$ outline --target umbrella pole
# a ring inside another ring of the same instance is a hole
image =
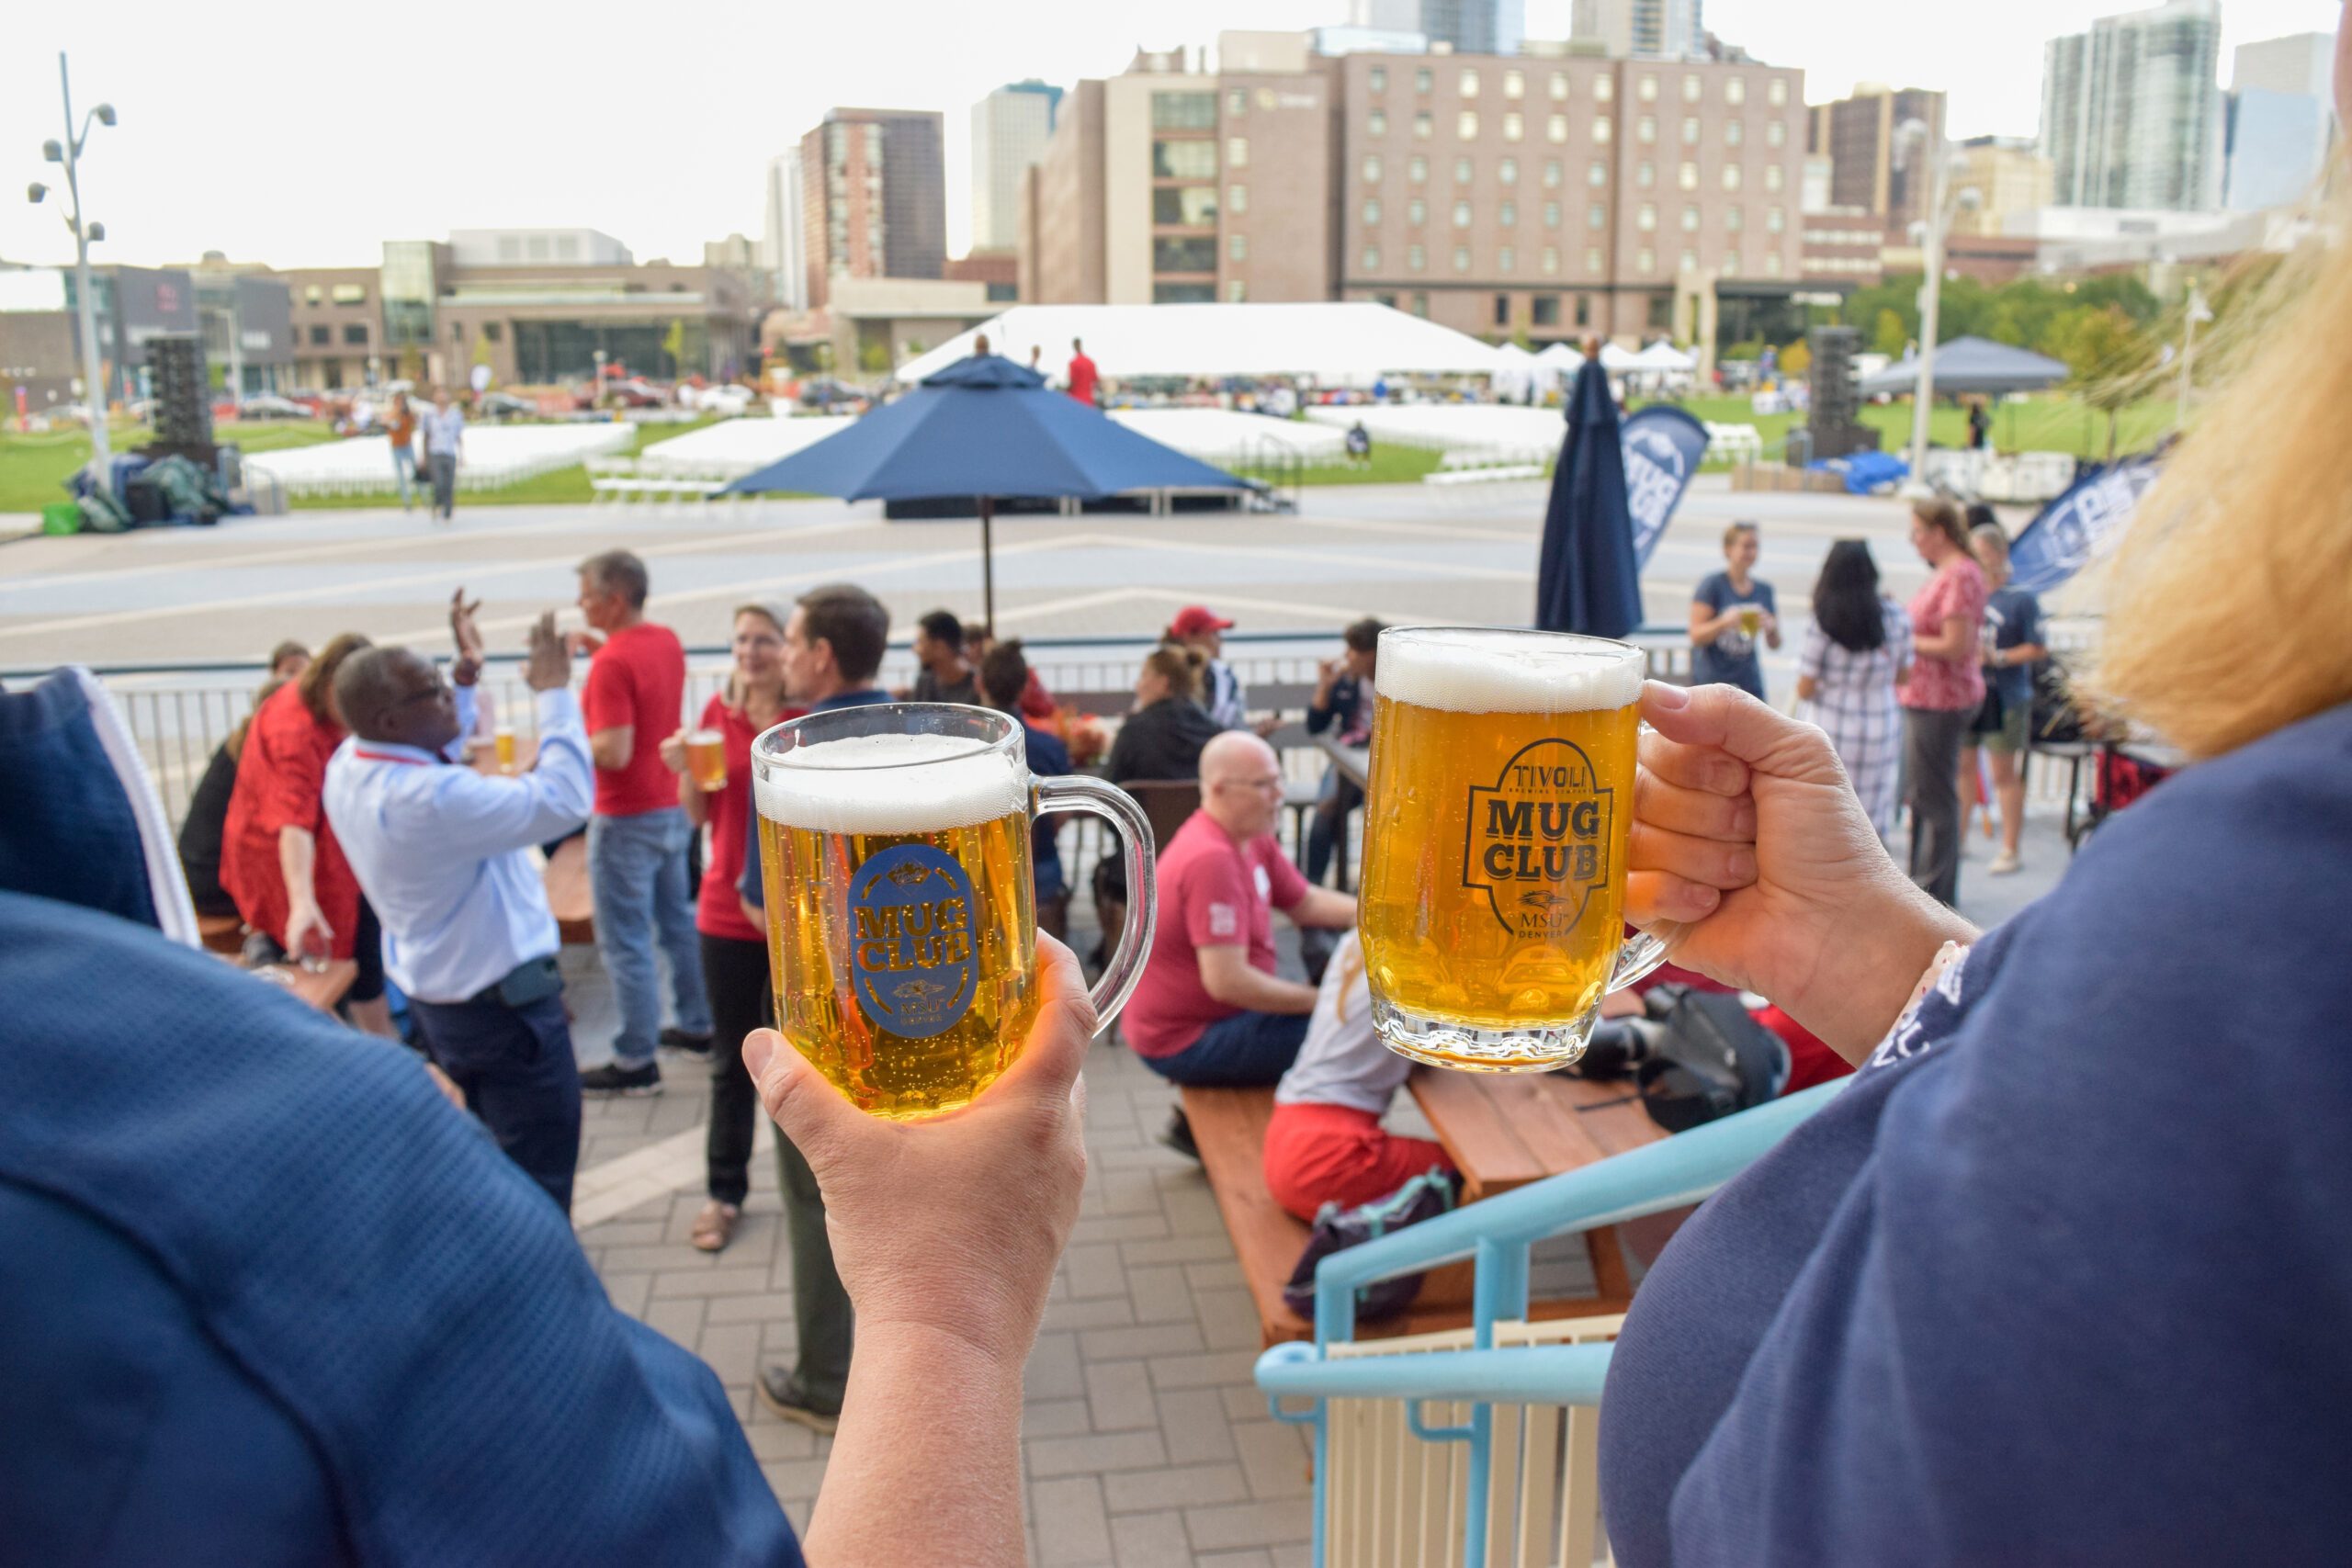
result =
[[[986,635],[993,641],[993,599],[992,537],[993,498],[984,495],[977,498],[982,531],[984,605],[983,624]]]

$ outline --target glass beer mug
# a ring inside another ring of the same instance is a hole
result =
[[[1126,793],[1094,778],[1032,776],[1019,721],[994,711],[952,705],[895,703],[821,711],[769,729],[754,741],[752,756],[777,1029],[862,1111],[903,1120],[954,1110],[977,1097],[1019,1057],[1041,1004],[1035,931],[1032,834],[1039,816],[1079,811],[1107,819],[1120,835],[1130,897],[1114,960],[1091,996],[1100,1022],[1107,1026],[1129,997],[1148,955],[1157,912],[1149,822]]]
[[[1378,645],[1359,922],[1376,1032],[1398,1054],[1443,1066],[1504,1072],[1551,1070],[1575,1061],[1587,1044],[1604,994],[1630,984],[1663,962],[1664,943],[1647,934],[1624,941],[1623,917],[1645,654],[1625,643],[1570,635],[1480,628],[1403,627],[1384,631]]]

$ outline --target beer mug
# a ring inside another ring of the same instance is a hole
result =
[[[1752,640],[1761,628],[1761,609],[1756,606],[1743,605],[1739,612],[1739,625],[1743,633]]]
[[[952,1110],[976,1098],[1019,1057],[1041,1006],[1031,835],[1038,816],[1089,812],[1110,822],[1122,840],[1129,893],[1126,919],[1112,963],[1091,996],[1100,1024],[1108,1024],[1133,991],[1151,943],[1157,903],[1150,826],[1132,796],[1088,777],[1032,777],[1020,722],[989,709],[935,704],[882,704],[818,712],[762,733],[752,754],[777,1029],[856,1106],[883,1118],[910,1119]]]
[[[698,728],[688,732],[684,743],[689,773],[698,789],[706,793],[714,793],[725,789],[727,782],[727,768],[723,734],[718,729]]]
[[[1638,979],[1663,961],[1664,944],[1649,935],[1623,941],[1623,914],[1645,654],[1621,642],[1563,634],[1471,628],[1396,627],[1379,637],[1359,923],[1376,1031],[1399,1054],[1439,1066],[1494,1072],[1546,1071],[1574,1062],[1587,1045],[1603,995]]]
[[[501,774],[514,774],[517,758],[514,730],[505,726],[499,726],[494,732],[494,754]]]

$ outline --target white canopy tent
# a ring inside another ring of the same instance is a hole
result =
[[[1536,355],[1514,344],[1505,343],[1495,349],[1497,364],[1489,378],[1491,387],[1497,396],[1508,401],[1524,400],[1537,383],[1539,362]]]
[[[1052,380],[1062,378],[1076,338],[1104,377],[1112,378],[1296,376],[1325,384],[1368,384],[1383,375],[1490,375],[1498,369],[1498,352],[1469,335],[1375,302],[1344,301],[1310,303],[1016,306],[899,367],[896,379],[916,383],[972,352],[976,336],[986,333],[992,352],[1025,365],[1033,347],[1042,350],[1041,367]]]
[[[1696,368],[1696,359],[1677,349],[1666,340],[1661,339],[1644,349],[1633,357],[1630,367],[1639,371],[1663,373],[1687,373]]]

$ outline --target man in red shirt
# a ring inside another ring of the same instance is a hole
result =
[[[1277,976],[1271,911],[1281,908],[1301,928],[1346,929],[1357,919],[1354,897],[1309,885],[1283,853],[1272,832],[1283,803],[1278,758],[1265,741],[1242,730],[1215,737],[1200,755],[1201,806],[1170,840],[1158,861],[1159,919],[1143,976],[1120,1024],[1127,1041],[1153,1071],[1178,1084],[1216,1086],[1272,1085],[1287,1069],[1299,1050],[1317,993],[1312,986]],[[1182,1146],[1184,1135],[1171,1127],[1171,1139]]]
[[[1068,367],[1068,390],[1070,397],[1091,407],[1097,404],[1098,370],[1095,363],[1084,354],[1081,341],[1074,337],[1072,341],[1072,356]]]
[[[641,559],[624,550],[590,557],[579,566],[579,604],[593,635],[583,639],[594,650],[583,690],[582,709],[596,775],[588,851],[598,948],[613,987],[620,1021],[610,1063],[581,1073],[585,1093],[640,1095],[660,1093],[657,1045],[708,1053],[712,1029],[695,925],[687,853],[694,830],[679,803],[676,778],[660,757],[660,745],[681,723],[685,671],[684,648],[671,629],[644,620],[650,579]],[[663,1029],[656,942],[668,960],[676,1025]]]

